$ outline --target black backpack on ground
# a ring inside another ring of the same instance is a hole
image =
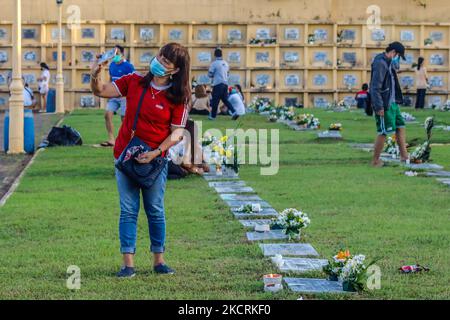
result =
[[[80,133],[76,130],[68,126],[64,126],[62,127],[53,127],[49,134],[47,138],[49,147],[56,146],[77,146],[75,145],[81,146],[83,142]]]

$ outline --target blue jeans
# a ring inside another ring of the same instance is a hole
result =
[[[163,253],[165,250],[165,239],[166,229],[164,205],[164,197],[168,170],[166,165],[150,190],[141,189],[125,175],[116,168],[116,177],[120,201],[120,212],[119,231],[121,250],[121,254],[134,254],[136,251],[137,227],[137,223],[140,206],[140,196],[141,192],[147,217],[151,244],[150,250],[154,253]]]

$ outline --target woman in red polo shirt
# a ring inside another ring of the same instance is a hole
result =
[[[94,64],[91,71],[91,88],[94,94],[103,98],[127,97],[127,110],[114,147],[114,156],[117,160],[130,141],[133,124],[139,101],[144,89],[148,88],[140,111],[135,135],[141,139],[154,150],[140,156],[137,161],[141,163],[148,163],[157,157],[165,154],[167,150],[181,140],[188,116],[188,110],[186,104],[191,95],[189,80],[190,58],[186,48],[176,43],[171,43],[164,46],[150,64],[150,71],[144,76],[135,73],[124,76],[111,83],[103,83],[100,78],[100,73],[103,65]],[[141,189],[125,175],[116,169],[116,177],[120,199],[120,206],[121,210],[119,228],[120,241],[124,264],[117,276],[126,278],[135,276],[134,263],[134,257],[136,250],[137,219],[140,206],[140,195],[141,191],[148,221],[151,244],[151,251],[154,255],[154,271],[159,274],[173,274],[174,270],[166,265],[163,256],[165,249],[165,233],[166,229],[164,207],[164,197],[167,175],[167,166],[157,179],[151,189]]]

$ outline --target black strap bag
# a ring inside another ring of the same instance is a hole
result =
[[[133,125],[131,138],[129,143],[116,162],[115,166],[119,170],[142,189],[150,189],[153,185],[166,166],[168,161],[165,157],[158,157],[147,164],[142,164],[136,161],[136,158],[141,154],[154,150],[143,141],[135,135],[135,133],[137,126],[138,118],[143,102],[145,96],[147,92],[147,88],[145,88],[140,98]]]

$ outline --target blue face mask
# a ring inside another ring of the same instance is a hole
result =
[[[153,58],[153,59],[150,64],[150,70],[153,75],[158,77],[162,77],[167,76],[167,71],[168,71],[165,66],[161,64],[157,58]]]
[[[400,56],[396,55],[398,56],[395,56],[392,60],[393,63],[395,64],[399,64],[400,60]]]

